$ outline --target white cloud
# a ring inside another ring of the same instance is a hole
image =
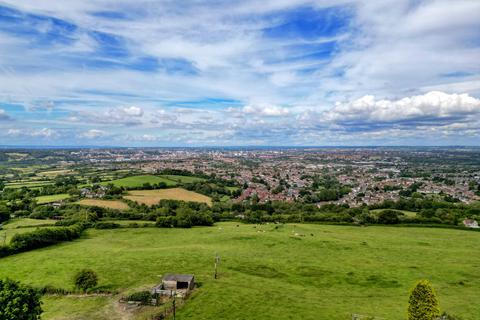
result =
[[[58,137],[59,135],[59,134],[56,130],[49,128],[41,128],[43,129],[36,130],[31,132],[31,136],[38,137],[47,138],[51,138]]]
[[[66,124],[74,137],[84,134],[88,137],[100,134],[88,129],[94,127],[106,130],[112,134],[130,134],[137,139],[163,141],[181,136],[184,141],[226,141],[297,142],[318,141],[319,137],[338,138],[349,129],[370,131],[365,137],[386,136],[420,132],[418,126],[442,127],[449,132],[477,132],[478,102],[480,95],[480,75],[478,33],[480,26],[480,1],[378,1],[286,0],[205,2],[197,1],[182,3],[182,9],[176,1],[92,1],[70,0],[68,7],[53,0],[3,0],[3,4],[22,10],[25,18],[30,13],[58,18],[77,26],[71,36],[74,41],[35,46],[41,35],[55,26],[48,21],[38,26],[39,37],[29,38],[28,34],[0,32],[1,89],[0,102],[23,105],[31,112],[45,112],[36,119],[14,115],[22,132],[11,134],[42,137],[64,136]],[[265,30],[284,25],[292,16],[288,10],[305,9],[315,15],[315,10],[343,5],[338,14],[348,13],[347,27],[335,34],[305,39],[287,36],[269,37]],[[125,54],[106,56],[98,52],[103,45],[92,36],[92,32],[105,32],[125,44]],[[126,68],[145,57],[159,64],[159,69]],[[114,19],[92,14],[101,11],[118,12],[126,18]],[[164,66],[178,61],[188,67],[182,72],[172,71]],[[0,109],[0,120],[11,119],[5,110]],[[209,100],[232,101],[209,104]],[[321,54],[334,46],[334,51]],[[193,106],[182,107],[191,101]]]
[[[155,141],[159,139],[155,136],[147,134],[145,134],[141,136],[141,139],[145,141]]]
[[[355,121],[367,123],[370,122],[392,122],[406,120],[426,121],[431,122],[435,120],[448,119],[448,118],[463,119],[474,114],[480,114],[480,100],[465,94],[449,94],[437,91],[433,91],[422,95],[407,97],[397,100],[378,100],[373,96],[366,96],[348,103],[337,103],[334,108],[324,114],[324,120],[335,122],[344,122]]]
[[[72,115],[65,118],[65,121],[78,123],[91,124],[100,124],[123,125],[138,125],[143,122],[143,118],[144,112],[142,108],[134,106],[129,107],[121,107],[111,108],[105,111],[102,110],[98,111],[82,111],[76,112]]]
[[[18,129],[8,129],[7,131],[7,135],[9,136],[16,137],[21,135],[22,133],[22,131]]]
[[[262,116],[271,116],[275,117],[288,115],[289,113],[288,109],[273,105],[265,104],[253,104],[245,106],[242,110],[246,114],[250,114]]]
[[[159,141],[159,139],[157,136],[149,134],[145,134],[136,136],[131,135],[127,135],[125,138],[125,140],[137,142],[150,142]]]
[[[80,134],[80,137],[91,139],[94,139],[102,137],[106,135],[106,132],[102,130],[92,129],[90,130],[89,130]]]
[[[130,106],[132,107],[125,107],[121,109],[123,112],[125,114],[129,116],[139,117],[143,115],[143,111],[141,108],[134,106]]]

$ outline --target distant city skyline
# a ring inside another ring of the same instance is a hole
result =
[[[0,146],[115,146],[119,147],[256,146],[421,146],[480,145],[480,1],[333,1],[329,0],[241,1],[170,1],[130,0],[68,1],[0,0]]]

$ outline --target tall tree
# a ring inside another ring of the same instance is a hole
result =
[[[420,280],[416,285],[411,292],[409,300],[408,315],[408,320],[432,320],[436,319],[440,316],[439,303],[433,288],[430,283],[426,280]]]

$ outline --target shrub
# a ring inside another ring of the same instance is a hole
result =
[[[10,210],[5,206],[1,205],[0,208],[0,223],[1,223],[10,219]]]
[[[71,293],[71,291],[62,288],[58,288],[51,285],[45,285],[47,286],[42,287],[39,289],[38,290],[39,293],[43,295],[47,294],[66,295]]]
[[[163,216],[157,218],[156,225],[157,227],[168,228],[175,227],[177,223],[176,218],[171,216],[163,217]]]
[[[433,320],[437,319],[440,315],[437,297],[431,284],[426,280],[422,280],[417,283],[415,287],[410,294],[408,312],[408,320]]]
[[[98,229],[113,229],[120,228],[121,226],[120,224],[112,222],[98,222],[95,224],[95,228]]]
[[[84,291],[85,291],[92,288],[96,286],[98,282],[98,277],[96,273],[93,270],[89,269],[82,269],[84,270],[80,270],[75,276],[74,279],[75,287],[76,287]]]
[[[42,312],[40,298],[40,294],[32,288],[12,280],[7,279],[5,280],[0,280],[0,319],[5,320],[35,320],[39,319]]]
[[[9,255],[12,254],[10,247],[6,246],[0,246],[0,257],[4,257]]]
[[[137,301],[142,303],[143,304],[150,304],[151,302],[152,296],[150,292],[148,291],[139,291],[141,292],[136,292],[128,296],[127,299],[129,301]]]
[[[53,228],[45,228],[36,230],[32,232],[21,234],[15,234],[12,238],[9,245],[11,253],[21,252],[52,245],[64,241],[70,241],[79,237],[84,229],[86,227],[82,224],[77,224],[69,227]]]
[[[400,220],[399,216],[404,214],[403,213],[393,210],[382,210],[378,215],[378,223],[383,224],[397,224],[401,221]]]

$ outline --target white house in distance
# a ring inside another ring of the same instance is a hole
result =
[[[472,228],[479,228],[479,225],[477,221],[472,219],[466,219],[462,221],[464,222],[463,223],[465,227]]]

